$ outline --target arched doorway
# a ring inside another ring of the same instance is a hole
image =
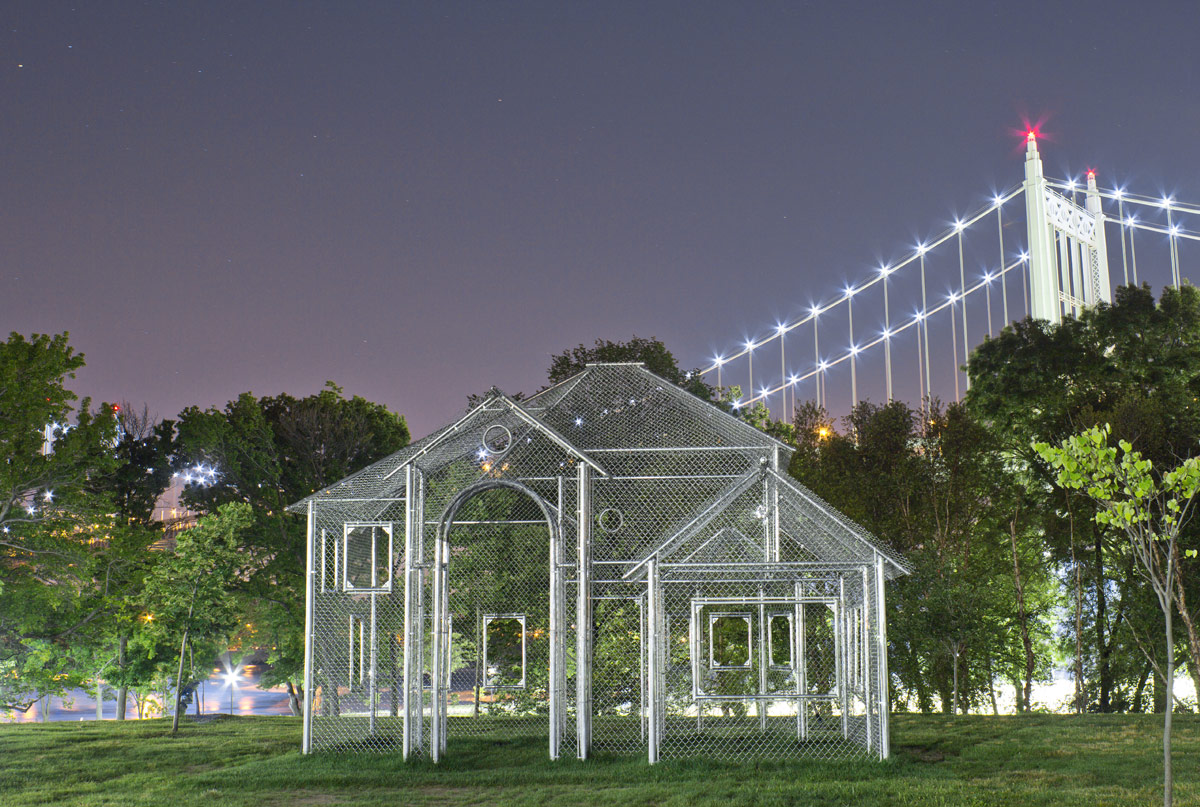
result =
[[[434,685],[430,742],[433,761],[440,759],[449,737],[527,734],[549,735],[551,758],[557,758],[564,713],[562,603],[560,527],[555,513],[542,497],[523,484],[508,479],[485,479],[461,491],[447,506],[439,522],[434,563],[430,678]]]

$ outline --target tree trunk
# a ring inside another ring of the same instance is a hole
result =
[[[124,683],[118,688],[116,710],[116,719],[123,722],[126,718],[126,714],[128,691],[128,686]],[[118,669],[124,672],[126,664],[126,659],[127,637],[123,635],[119,638],[118,657]]]
[[[103,720],[103,697],[104,687],[103,682],[97,678],[96,683],[96,720]]]
[[[1015,707],[1017,713],[1023,713],[1028,711],[1027,701],[1024,700],[1022,682],[1020,678],[1016,678],[1011,682],[1014,687],[1015,693]]]
[[[289,709],[292,715],[297,717],[303,715],[300,707],[298,694],[292,682],[289,680],[286,684],[289,697]]]
[[[1143,700],[1145,687],[1150,674],[1152,671],[1152,666],[1148,662],[1138,680],[1130,709],[1131,713],[1142,713],[1144,710]]]
[[[177,733],[179,724],[181,694],[183,679],[184,660],[187,648],[187,643],[190,626],[184,628],[185,629],[181,643],[177,673],[175,690],[173,714],[172,727],[171,732],[173,736]]]
[[[956,649],[953,653],[953,696],[951,713],[957,716],[959,708],[959,654]]]
[[[1017,713],[1028,711],[1031,697],[1032,679],[1036,665],[1029,628],[1029,617],[1024,597],[1023,582],[1018,553],[1016,536],[1019,509],[1009,522],[1014,581],[1018,612],[1018,621],[1025,659],[1025,672],[1023,693],[1018,687],[1017,700]]]
[[[1173,684],[1175,672],[1172,603],[1168,600],[1164,605],[1166,641],[1166,664],[1165,675],[1166,703],[1164,717],[1163,751],[1164,755],[1164,807],[1172,807],[1173,799],[1173,775],[1171,754],[1172,734],[1172,721],[1174,706]]]
[[[1095,564],[1096,610],[1096,624],[1098,663],[1099,695],[1098,709],[1102,713],[1111,712],[1111,692],[1112,688],[1111,655],[1112,651],[1111,640],[1106,639],[1107,617],[1107,603],[1102,530],[1093,523]]]
[[[1072,564],[1074,568],[1075,586],[1075,653],[1074,664],[1075,692],[1074,703],[1076,713],[1082,713],[1084,709],[1084,691],[1082,634],[1083,636],[1082,615],[1083,602],[1081,569],[1077,559],[1075,549],[1073,513],[1071,509],[1068,494],[1068,513],[1070,548]]]

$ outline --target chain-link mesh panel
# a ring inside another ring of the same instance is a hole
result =
[[[294,506],[315,502],[314,569],[321,569],[314,599],[312,748],[397,748],[408,715],[407,752],[439,757],[455,737],[517,731],[548,736],[551,755],[646,754],[652,759],[692,755],[725,758],[805,756],[828,758],[878,752],[885,727],[880,710],[886,683],[880,580],[905,572],[903,561],[784,473],[790,451],[761,432],[634,365],[589,365],[584,372],[521,403],[495,393],[456,423]]]

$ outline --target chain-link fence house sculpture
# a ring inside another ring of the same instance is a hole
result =
[[[547,736],[550,758],[601,753],[726,758],[888,756],[888,705],[884,581],[907,571],[903,561],[785,474],[790,448],[634,364],[598,364],[520,403],[495,391],[459,421],[291,507],[308,522],[308,591],[303,750],[392,750],[439,760],[459,737],[531,731]]]

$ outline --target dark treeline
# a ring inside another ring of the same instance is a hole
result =
[[[1154,300],[1149,288],[1120,288],[1114,302],[1054,326],[1033,319],[1016,323],[976,348],[969,365],[970,389],[962,403],[864,403],[837,421],[813,404],[800,405],[793,424],[775,422],[761,406],[739,414],[795,447],[791,474],[907,557],[916,572],[889,587],[890,666],[896,707],[914,710],[998,710],[1005,693],[1015,692],[1018,710],[1064,705],[1031,703],[1032,686],[1067,668],[1076,683],[1068,708],[1080,711],[1156,711],[1164,708],[1162,616],[1119,532],[1094,522],[1095,505],[1083,492],[1063,490],[1034,448],[1105,423],[1163,470],[1200,451],[1200,293],[1188,285]],[[222,408],[191,408],[164,422],[129,407],[76,400],[67,383],[83,362],[65,336],[10,336],[0,349],[0,708],[24,709],[40,697],[78,687],[115,691],[121,715],[128,692],[142,706],[147,698],[180,690],[182,707],[225,649],[266,651],[270,667],[262,682],[287,686],[297,709],[303,654],[304,522],[283,512],[286,505],[403,447],[410,439],[403,417],[331,385],[310,397],[242,395]],[[710,401],[737,399],[737,390],[716,390],[682,368],[659,340],[636,338],[573,348],[553,357],[547,382],[562,380],[590,361],[645,361],[650,370]],[[1200,547],[1200,529],[1186,527],[1178,567],[1177,650],[1188,675],[1200,685],[1200,569],[1186,551]],[[173,478],[187,481],[183,503],[213,522],[178,541],[153,508]],[[47,451],[46,424],[71,424],[53,431],[53,450]]]
[[[798,406],[794,424],[766,423],[761,412],[750,416],[797,448],[790,470],[799,480],[907,556],[916,571],[890,590],[889,638],[896,705],[919,710],[996,710],[998,688],[1016,693],[1017,710],[1030,709],[1032,683],[1047,680],[1053,668],[1068,669],[1075,683],[1068,708],[1078,711],[1160,711],[1164,708],[1162,614],[1120,531],[1096,524],[1094,503],[1083,492],[1063,490],[1032,446],[1036,441],[1055,444],[1094,425],[1111,424],[1114,439],[1126,440],[1158,469],[1169,469],[1200,452],[1200,298],[1195,288],[1166,289],[1157,305],[1148,287],[1118,288],[1115,301],[1054,325],[1026,318],[976,348],[969,363],[970,388],[961,404],[862,403],[837,423],[813,404]],[[1200,568],[1187,551],[1200,547],[1200,529],[1192,523],[1183,532],[1176,574],[1175,633],[1185,670],[1200,690]],[[1176,706],[1196,709],[1194,700]]]

